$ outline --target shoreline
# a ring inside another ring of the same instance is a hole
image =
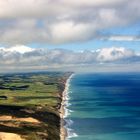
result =
[[[69,87],[69,83],[74,74],[71,74],[67,80],[66,79],[64,91],[62,93],[62,100],[60,110],[60,140],[66,140],[67,134],[67,129],[64,127],[66,122],[65,122],[64,118],[66,114],[65,115],[66,111],[66,107],[64,106],[66,106],[65,102],[67,99],[67,95]]]
[[[0,92],[1,93],[0,100],[0,108],[1,112],[0,117],[0,140],[17,140],[32,139],[41,140],[45,139],[54,140],[60,140],[60,121],[63,122],[60,118],[60,109],[63,95],[62,95],[65,88],[66,83],[70,76],[71,76],[72,72],[39,72],[37,73],[29,73],[11,74],[1,75],[1,79],[2,79],[1,83]],[[66,133],[63,129],[64,134],[62,135],[66,135]],[[14,96],[10,93],[15,93]],[[65,125],[64,122],[61,126]],[[6,82],[8,78],[8,83]]]

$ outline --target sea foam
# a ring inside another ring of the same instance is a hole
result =
[[[67,140],[70,140],[70,138],[77,137],[79,136],[73,131],[75,130],[68,128],[67,127],[68,133],[67,131],[68,135]]]
[[[66,128],[68,136],[67,137],[68,140],[73,137],[77,137],[78,135],[74,132],[75,131],[69,128],[74,122],[70,119],[67,119],[67,117],[74,111],[67,108],[72,105],[71,104],[69,101],[70,101],[70,97],[69,94],[73,92],[71,91],[70,90],[70,82],[72,78],[74,75],[75,74],[72,74],[67,81],[63,96],[64,96],[63,100],[64,98],[64,108],[65,110],[64,119],[66,123],[64,127]]]

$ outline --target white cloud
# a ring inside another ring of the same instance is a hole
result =
[[[118,35],[114,36],[111,36],[107,38],[107,40],[114,41],[140,41],[140,38],[136,36],[126,36],[122,35],[116,36]]]
[[[102,62],[109,61],[113,61],[121,59],[128,58],[128,59],[134,56],[135,56],[135,52],[131,50],[120,47],[119,48],[115,47],[111,47],[113,48],[104,48],[100,50],[98,56],[97,55],[97,60]]]
[[[83,8],[89,7],[90,6],[94,8],[102,6],[105,7],[103,6],[109,7],[107,6],[112,6],[124,3],[125,2],[129,0],[113,0],[109,1],[103,0],[82,0],[73,0],[69,1],[65,0],[23,0],[25,1],[19,0],[1,0],[0,3],[0,18],[8,18],[27,17],[32,17],[34,18],[50,16],[55,16],[66,13],[67,12],[71,14],[72,13],[76,13],[71,10],[77,10],[74,8],[78,8],[80,11],[82,7]],[[84,10],[86,9],[82,9]]]
[[[81,23],[77,24],[71,21],[67,22],[69,21],[65,21],[63,22],[52,24],[50,29],[51,31],[52,39],[51,37],[52,42],[56,43],[60,43],[71,42],[79,41],[83,40],[81,41],[88,39],[96,29],[95,28],[92,24],[86,23]]]
[[[26,46],[24,45],[15,45],[17,46],[13,46],[9,48],[2,47],[1,46],[0,51],[7,52],[12,52],[12,53],[16,52],[22,54],[34,51],[34,49]]]
[[[123,64],[124,66],[128,63],[133,65],[137,63],[138,64],[140,64],[140,58],[139,53],[137,53],[132,50],[126,49],[121,47],[103,48],[99,50],[90,51],[86,50],[85,51],[77,52],[72,51],[63,49],[54,49],[50,50],[42,49],[33,49],[29,47],[21,45],[22,46],[17,45],[19,46],[15,46],[7,48],[0,48],[0,60],[1,70],[4,69],[8,70],[12,68],[13,70],[18,68],[23,69],[21,68],[28,70],[32,69],[32,70],[36,69],[37,70],[52,68],[62,69],[64,68],[69,69],[70,67],[74,69],[75,68],[80,68],[84,66],[86,67],[90,65],[93,67],[100,64],[101,62],[105,66],[109,64]]]
[[[19,44],[23,44],[35,42],[52,43],[62,43],[88,40],[96,38],[105,37],[101,33],[102,29],[107,29],[111,27],[116,27],[129,25],[139,21],[140,15],[139,0],[135,0],[131,1],[127,0],[109,0],[111,1],[103,0],[69,0],[71,1],[65,0],[6,0],[1,0],[0,3],[0,43]]]

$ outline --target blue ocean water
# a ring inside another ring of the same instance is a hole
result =
[[[68,109],[70,114],[68,115],[66,119],[69,132],[69,138],[67,139],[74,140],[140,140],[140,73],[97,73],[93,74],[78,74],[74,76],[71,80],[69,90],[69,104]]]

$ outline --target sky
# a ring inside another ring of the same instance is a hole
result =
[[[139,0],[98,0],[23,0],[0,0],[0,72],[28,71],[49,70],[61,70],[84,71],[89,71],[93,72],[100,71],[140,71],[140,15]]]

